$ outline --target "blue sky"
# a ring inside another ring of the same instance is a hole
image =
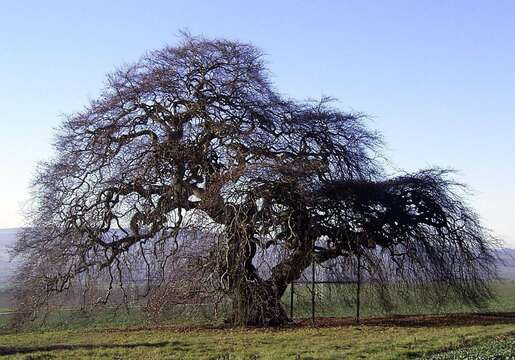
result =
[[[53,132],[61,120],[60,114],[76,111],[101,90],[106,74],[119,65],[136,60],[146,51],[177,42],[179,29],[188,29],[191,33],[213,37],[225,37],[251,42],[264,50],[276,87],[284,94],[303,99],[329,95],[338,98],[341,109],[362,111],[372,116],[371,125],[383,131],[388,147],[388,155],[395,167],[410,170],[436,165],[459,169],[459,179],[470,185],[474,193],[468,199],[481,215],[485,223],[510,245],[515,247],[515,162],[515,2],[507,1],[253,1],[88,1],[5,1],[0,12],[0,165],[0,227],[15,227],[23,223],[20,211],[29,195],[28,185],[37,161],[50,157]]]

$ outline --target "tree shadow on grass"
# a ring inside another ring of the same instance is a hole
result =
[[[127,349],[139,347],[163,347],[167,345],[173,344],[177,345],[177,342],[158,342],[154,343],[139,343],[117,344],[57,344],[38,346],[28,346],[24,347],[16,346],[0,346],[0,355],[6,355],[23,354],[37,352],[42,352],[62,350],[73,350],[84,349],[88,350],[95,349],[104,349],[123,348]]]

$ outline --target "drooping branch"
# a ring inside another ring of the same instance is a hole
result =
[[[69,116],[63,123],[55,142],[56,157],[41,165],[33,185],[34,205],[14,251],[24,262],[19,278],[36,307],[78,282],[95,278],[107,290],[102,302],[118,290],[125,301],[128,297],[127,283],[136,282],[136,299],[142,287],[145,295],[157,295],[161,286],[177,286],[183,300],[197,294],[222,297],[234,305],[234,321],[243,324],[279,324],[287,320],[279,300],[288,283],[298,278],[313,261],[319,265],[363,255],[371,276],[388,280],[388,275],[447,283],[468,299],[479,299],[487,293],[486,279],[492,272],[491,236],[480,224],[476,215],[465,205],[454,184],[442,170],[429,170],[388,180],[377,159],[382,157],[381,136],[367,127],[364,114],[345,113],[333,107],[330,99],[324,98],[317,102],[301,102],[284,98],[272,88],[260,51],[251,45],[232,41],[186,37],[180,45],[155,51],[110,75],[105,90],[82,111]]]

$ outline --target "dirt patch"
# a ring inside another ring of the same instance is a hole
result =
[[[373,317],[360,319],[360,325],[377,326],[419,327],[433,327],[456,326],[486,325],[503,324],[515,324],[515,312],[504,313],[469,313],[457,314],[435,315],[394,315],[386,317]],[[316,327],[330,327],[356,325],[355,318],[318,318],[316,321]],[[311,326],[310,320],[304,319],[299,322],[298,326]]]

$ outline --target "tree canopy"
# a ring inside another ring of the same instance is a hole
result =
[[[33,207],[27,218],[27,226],[19,238],[14,253],[24,260],[18,275],[24,305],[32,311],[88,275],[100,277],[106,282],[105,294],[96,301],[106,300],[117,283],[123,289],[136,278],[146,284],[139,287],[140,295],[154,295],[166,285],[187,297],[216,293],[232,304],[232,322],[240,324],[275,325],[289,320],[279,301],[291,281],[298,279],[310,264],[332,264],[359,256],[371,282],[401,281],[435,284],[434,288],[476,303],[491,295],[486,280],[494,274],[492,246],[495,240],[481,225],[476,214],[464,203],[460,184],[453,181],[451,172],[436,168],[389,178],[381,160],[384,156],[380,134],[368,128],[366,115],[340,111],[331,100],[301,101],[286,98],[273,88],[261,52],[251,45],[234,41],[185,37],[180,45],[153,51],[132,65],[122,67],[108,77],[106,87],[84,110],[66,117],[55,140],[55,157],[41,165],[33,184]]]

